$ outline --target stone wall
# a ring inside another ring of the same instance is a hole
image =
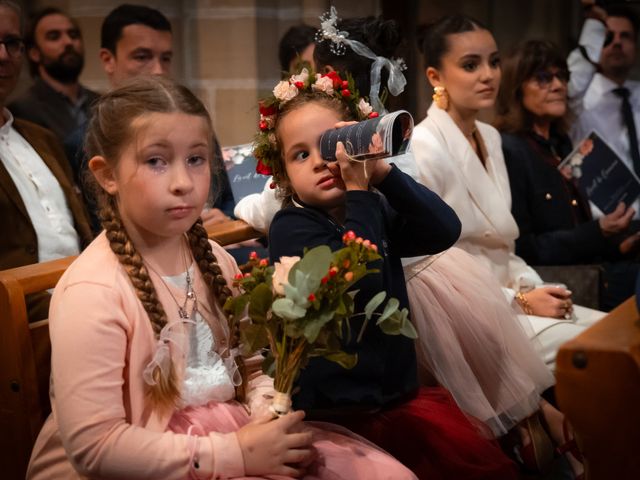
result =
[[[578,0],[531,0],[526,2],[509,0],[308,0],[134,0],[161,10],[171,21],[174,29],[174,77],[194,90],[209,108],[217,131],[223,145],[231,145],[250,141],[256,129],[257,117],[257,100],[271,89],[279,78],[277,51],[278,40],[290,26],[302,22],[318,26],[318,17],[333,3],[342,17],[385,14],[389,18],[400,12],[405,34],[416,25],[433,20],[444,14],[459,12],[470,14],[486,24],[495,35],[499,48],[504,51],[522,39],[543,37],[555,41],[566,53],[578,36],[580,24],[580,8]],[[56,5],[78,19],[85,39],[86,66],[81,79],[86,86],[103,91],[108,87],[98,60],[100,25],[105,15],[122,1],[115,0],[32,0],[21,2],[26,11],[31,11],[46,5]],[[407,45],[410,49],[407,93],[394,107],[408,108],[419,121],[430,102],[431,91],[426,82],[423,62],[414,45]],[[28,85],[29,79],[25,68],[21,89]]]
[[[318,18],[328,7],[329,2],[317,0],[135,0],[140,3],[161,10],[171,21],[174,35],[174,54],[173,77],[193,89],[210,111],[216,131],[223,145],[232,145],[251,141],[257,126],[257,100],[276,85],[280,75],[277,54],[278,40],[290,26],[303,22],[318,26]],[[24,10],[32,10],[51,5],[59,7],[78,20],[84,35],[86,64],[81,80],[86,86],[101,91],[107,90],[108,84],[98,58],[101,22],[105,15],[122,2],[110,0],[23,1]],[[359,16],[380,13],[377,0],[360,0],[356,2],[343,0],[333,2],[342,16]],[[23,88],[30,81],[25,66]]]

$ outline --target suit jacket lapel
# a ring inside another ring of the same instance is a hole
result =
[[[461,173],[461,178],[472,200],[482,212],[489,223],[499,232],[511,236],[515,230],[517,237],[517,227],[510,211],[510,196],[509,191],[505,192],[500,169],[492,157],[492,146],[487,143],[488,156],[486,169],[474,151],[471,145],[449,115],[444,111],[432,105],[428,111],[428,116],[439,133],[442,141],[451,155],[451,161],[455,163]]]

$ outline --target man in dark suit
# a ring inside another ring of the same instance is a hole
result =
[[[0,217],[3,223],[3,233],[0,237],[0,270],[77,254],[92,238],[85,209],[80,197],[71,180],[71,172],[60,143],[51,132],[30,122],[14,119],[10,111],[5,108],[8,96],[15,88],[23,61],[24,51],[19,8],[10,2],[0,2]],[[27,298],[30,320],[36,320],[47,317],[49,297],[46,293]]]

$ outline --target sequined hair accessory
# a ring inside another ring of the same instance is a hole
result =
[[[390,94],[396,96],[403,92],[406,85],[406,79],[402,72],[407,69],[403,58],[388,58],[376,55],[371,49],[359,41],[348,38],[349,32],[338,30],[337,24],[339,20],[336,9],[332,6],[330,10],[320,17],[321,27],[316,34],[316,42],[331,41],[330,51],[338,56],[344,55],[348,45],[356,54],[373,60],[370,76],[371,85],[369,95],[369,99],[374,109],[382,114],[386,111],[379,97],[381,84],[381,72],[383,68],[387,68],[389,72],[389,78],[387,82],[387,88]]]

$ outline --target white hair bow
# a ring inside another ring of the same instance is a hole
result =
[[[399,95],[404,89],[407,81],[402,72],[407,68],[403,58],[391,59],[376,55],[371,49],[359,41],[348,38],[349,33],[345,31],[339,31],[337,27],[338,18],[336,9],[333,5],[329,11],[320,17],[321,27],[315,36],[318,43],[327,40],[332,42],[330,49],[332,53],[339,56],[344,54],[348,45],[356,54],[373,60],[371,67],[370,79],[371,85],[369,95],[370,102],[375,110],[380,113],[387,113],[379,97],[381,84],[381,72],[383,68],[387,68],[389,72],[387,86],[389,93],[395,96]]]

